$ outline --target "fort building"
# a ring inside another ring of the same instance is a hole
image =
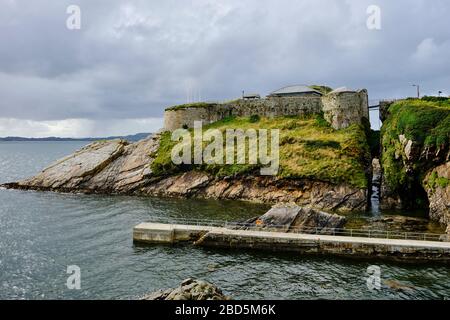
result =
[[[294,116],[303,116],[317,114],[323,114],[326,121],[330,123],[333,128],[338,129],[345,128],[353,124],[360,124],[369,119],[368,98],[367,89],[353,90],[344,87],[328,92],[322,92],[314,88],[302,85],[283,87],[271,93],[264,98],[259,98],[259,94],[253,94],[249,97],[244,96],[240,99],[222,103],[206,103],[206,102],[174,106],[166,109],[164,116],[164,130],[172,131],[178,128],[192,128],[195,121],[202,121],[207,124],[218,121],[230,116],[245,117],[256,115],[263,117]]]
[[[290,86],[284,87],[273,92],[268,95],[268,97],[294,97],[311,96],[321,97],[323,94],[317,90],[314,89],[307,86],[301,85],[293,85],[295,86]]]

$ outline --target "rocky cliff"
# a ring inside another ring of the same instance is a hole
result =
[[[447,233],[450,233],[450,162],[436,167],[429,171],[424,180],[423,184],[429,200],[429,212],[430,218],[447,226]]]
[[[163,174],[153,172],[152,165],[159,152],[161,134],[158,134],[132,144],[122,140],[116,140],[95,142],[68,156],[54,163],[32,178],[17,182],[3,185],[8,188],[49,191],[138,195],[246,200],[267,203],[293,202],[303,205],[309,205],[319,209],[341,211],[364,210],[367,204],[367,188],[357,186],[344,182],[338,183],[321,179],[305,178],[294,179],[275,176],[258,176],[250,173],[246,174],[225,176],[216,175],[210,172],[197,169]],[[337,161],[344,162],[344,158]]]
[[[156,181],[139,190],[140,194],[159,196],[190,197],[241,200],[268,203],[294,202],[300,205],[308,205],[323,210],[342,212],[357,210],[365,210],[367,203],[367,190],[353,187],[347,184],[335,184],[305,179],[286,179],[274,177],[265,177],[249,175],[244,176],[220,178],[200,171],[190,171]]]
[[[393,208],[404,209],[429,208],[431,218],[449,226],[450,198],[449,186],[450,170],[450,153],[449,148],[450,126],[450,99],[428,98],[422,99],[409,99],[383,105],[381,117],[384,121],[381,133],[381,145],[382,149],[381,160],[382,169],[381,200],[381,207],[385,209]]]
[[[27,189],[74,192],[99,193],[130,193],[144,186],[151,175],[149,164],[153,161],[149,154],[157,149],[159,138],[155,136],[131,144],[123,140],[115,140],[94,142],[71,155],[59,160],[35,176],[20,182],[6,185],[8,187]]]

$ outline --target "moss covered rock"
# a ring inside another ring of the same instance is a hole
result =
[[[447,226],[447,231],[450,235],[450,161],[444,164],[430,170],[423,181],[424,187],[427,193],[430,204],[430,210],[429,214],[432,219],[441,223]]]
[[[391,105],[383,112],[386,117],[381,130],[381,146],[382,150],[381,161],[383,172],[383,180],[381,194],[381,206],[385,208],[407,208],[428,207],[428,197],[425,189],[429,189],[427,184],[433,179],[424,179],[433,169],[449,160],[450,114],[450,99],[441,99],[437,101],[427,98],[422,99],[408,99],[396,102]],[[439,184],[439,179],[434,182]]]

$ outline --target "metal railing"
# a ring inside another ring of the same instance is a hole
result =
[[[323,235],[327,235],[353,237],[358,237],[380,239],[391,239],[410,240],[427,241],[450,242],[450,235],[445,234],[412,232],[387,230],[362,229],[340,228],[325,228],[303,227],[280,225],[268,225],[244,222],[233,222],[221,220],[198,219],[192,218],[182,218],[160,217],[155,216],[150,218],[147,222],[171,224],[191,225],[200,226],[219,227],[236,230],[245,230],[271,232],[297,233]]]

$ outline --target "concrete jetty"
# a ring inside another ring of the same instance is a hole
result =
[[[236,230],[223,227],[174,224],[154,223],[142,223],[133,228],[133,240],[138,243],[159,243],[172,244],[184,242],[193,244],[198,246],[228,248],[253,249],[262,249],[262,250],[295,252],[303,254],[313,254],[347,256],[366,258],[376,257],[402,260],[450,262],[450,242],[427,241],[357,237],[310,234],[273,232],[250,230]]]

